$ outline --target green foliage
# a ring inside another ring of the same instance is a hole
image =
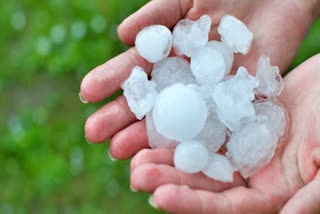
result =
[[[91,145],[85,141],[83,127],[86,118],[109,100],[94,104],[83,105],[77,97],[81,80],[88,71],[128,48],[119,42],[116,32],[117,25],[127,16],[145,4],[147,0],[136,0],[132,1],[122,0],[51,0],[47,1],[29,0],[11,0],[1,4],[0,13],[1,41],[0,56],[0,116],[1,120],[0,127],[0,213],[78,213],[82,214],[109,213],[115,214],[138,213],[159,213],[147,205],[148,195],[140,193],[131,193],[129,189],[129,160],[112,162],[107,156],[107,144]],[[293,67],[320,51],[318,42],[320,27],[319,20],[304,41]]]

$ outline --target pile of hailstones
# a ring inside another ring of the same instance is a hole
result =
[[[148,138],[151,148],[166,148],[175,147],[174,160],[175,167],[187,173],[201,172],[214,179],[225,182],[233,182],[233,172],[239,171],[244,178],[250,177],[267,165],[274,155],[278,142],[282,141],[286,131],[287,117],[286,111],[279,103],[276,98],[283,89],[283,80],[277,67],[270,65],[270,59],[262,55],[258,62],[256,77],[251,76],[244,67],[239,67],[235,76],[229,74],[233,66],[234,53],[248,54],[254,36],[243,23],[234,17],[227,15],[223,17],[218,29],[222,42],[207,40],[211,25],[211,20],[209,16],[205,15],[194,21],[186,19],[180,21],[175,27],[172,33],[165,26],[153,25],[145,28],[137,35],[135,43],[138,53],[149,62],[154,63],[150,81],[143,69],[137,66],[133,68],[130,77],[121,85],[131,111],[141,120],[145,115]],[[168,57],[172,47],[178,56]],[[223,149],[228,151],[224,154],[218,151]]]

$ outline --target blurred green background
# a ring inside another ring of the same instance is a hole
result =
[[[86,118],[109,100],[94,104],[83,105],[78,98],[79,87],[81,80],[88,71],[128,48],[119,41],[116,32],[117,25],[126,17],[147,2],[147,0],[50,0],[46,1],[32,0],[12,0],[1,3],[0,16],[0,124],[0,214],[27,213],[86,213],[90,214],[101,213],[121,214],[134,213],[158,213],[147,204],[148,194],[132,193],[129,189],[129,161],[120,161],[112,162],[107,156],[107,144],[97,145],[86,144],[83,128]],[[313,55],[320,52],[319,40],[320,30],[320,22],[317,21],[304,42],[291,69]]]

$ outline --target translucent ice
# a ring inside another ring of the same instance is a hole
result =
[[[188,19],[184,19],[179,22],[178,23],[175,27],[173,31],[173,46],[178,54],[181,55],[185,55],[190,57],[193,51],[199,48],[204,46],[208,41],[208,35],[210,30],[211,24],[211,20],[209,16],[204,14],[201,18],[195,21],[192,21]]]
[[[188,84],[187,86],[199,93],[205,101],[206,103],[211,102],[212,102],[212,95],[214,88],[215,87],[211,87],[206,85]]]
[[[232,182],[233,180],[233,168],[230,162],[225,156],[218,154],[214,154],[210,156],[208,165],[207,166],[202,172],[209,177],[219,181],[226,182]]]
[[[208,151],[207,150],[203,145],[198,142],[194,141],[190,141],[188,142],[183,142],[178,145],[175,151],[174,156],[174,161],[175,167],[185,172],[190,173],[194,173],[199,172],[205,168],[208,163],[209,157]]]
[[[255,110],[253,105],[251,102],[255,98],[253,89],[257,87],[259,83],[255,78],[249,75],[247,71],[244,67],[240,67],[236,75],[229,78],[224,81],[219,83],[215,89],[213,93],[213,99],[216,104],[217,108],[217,113],[220,120],[232,131],[233,131],[239,128],[241,124],[241,120],[247,117],[251,117],[255,115]]]
[[[156,129],[158,132],[167,138],[173,140],[180,141],[190,140],[194,137],[201,131],[205,124],[207,117],[207,110],[206,105],[200,94],[190,88],[179,83],[177,83],[161,91],[156,100],[153,111],[153,118]]]
[[[227,130],[226,126],[222,123],[221,123],[217,117],[213,115],[209,115],[208,117],[205,125],[201,132],[199,133],[195,139],[196,140],[202,144],[205,145],[208,150],[209,153],[212,154],[216,153],[219,149],[225,142],[226,138],[226,134]]]
[[[154,149],[157,148],[169,148],[176,147],[178,144],[178,142],[171,140],[168,139],[163,136],[159,133],[157,131],[154,126],[154,124],[152,116],[152,112],[149,112],[146,116],[146,124],[147,134],[148,138],[149,146]]]
[[[277,138],[273,131],[269,126],[266,121],[256,120],[258,121],[250,122],[245,125],[239,130],[233,133],[227,145],[228,153],[227,151],[226,155],[232,163],[234,167],[238,169],[243,177],[247,178],[255,173],[267,165],[270,161],[274,154],[275,149],[277,145]]]
[[[181,57],[169,57],[159,62],[155,63],[152,74],[151,73],[152,79],[152,81],[156,83],[156,90],[159,92],[163,89],[175,83],[181,83],[185,84],[194,83],[195,79],[191,71],[189,63]]]
[[[229,46],[221,42],[215,41],[209,41],[206,45],[206,47],[209,47],[215,50],[217,50],[222,53],[225,61],[226,66],[225,75],[227,75],[229,74],[231,70],[233,65],[234,57],[233,53]]]
[[[124,91],[123,93],[126,98],[131,111],[135,114],[137,118],[141,120],[152,108],[156,99],[157,95],[155,88],[155,84],[147,79],[147,75],[142,68],[137,66],[133,68],[131,73],[128,79],[121,86]]]
[[[208,47],[205,46],[194,51],[192,55],[191,56],[191,70],[194,75],[199,84],[214,86],[215,85],[222,80],[225,75],[227,68],[227,66],[223,55],[219,50]]]
[[[253,39],[253,35],[250,31],[246,26],[246,25],[236,18],[232,16],[228,15],[225,15],[222,19],[218,28],[218,31],[221,36],[221,38],[222,42],[226,44],[231,48],[233,52],[238,53],[247,54],[251,46],[252,41]]]
[[[172,35],[170,31],[167,27],[160,25],[154,25],[146,27],[141,31],[140,31],[136,37],[135,45],[137,50],[140,55],[150,62],[154,63],[161,60],[165,58],[169,55],[172,45]]]
[[[284,87],[284,84],[283,79],[280,73],[279,72],[279,68],[276,66],[271,66],[270,62],[270,58],[266,56],[261,56],[258,62],[257,71],[256,76],[260,83],[258,88],[256,90],[257,93],[263,96],[268,97],[274,97],[279,96]]]
[[[279,103],[269,100],[263,100],[254,102],[254,103],[257,115],[261,115],[265,116],[269,123],[271,128],[273,128],[274,131],[278,137],[281,137],[285,135],[287,123],[287,113],[285,109]]]

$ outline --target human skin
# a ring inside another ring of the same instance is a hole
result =
[[[153,206],[171,213],[193,214],[212,213],[268,213],[299,214],[316,214],[320,213],[320,114],[320,54],[308,60],[285,77],[285,88],[278,100],[288,109],[289,119],[289,131],[287,137],[277,149],[275,155],[269,165],[247,180],[242,178],[238,173],[234,173],[234,183],[224,183],[213,180],[200,173],[194,174],[187,174],[173,167],[173,151],[168,149],[158,149],[154,150],[148,149],[141,150],[131,161],[131,185],[133,189],[141,191],[153,193],[152,202]]]
[[[217,25],[224,14],[234,15],[242,20],[253,33],[255,38],[250,52],[247,56],[236,55],[234,69],[241,65],[247,67],[250,73],[254,75],[257,60],[262,55],[270,56],[272,65],[278,65],[282,73],[286,71],[293,59],[303,38],[319,13],[319,1],[312,0],[199,0],[153,0],[128,18],[118,27],[119,38],[128,45],[133,45],[136,35],[143,27],[154,24],[162,24],[171,28],[182,18],[196,19],[205,13],[211,16],[213,22],[210,39],[218,39]],[[163,181],[151,188],[138,183],[139,178],[143,181],[143,175],[148,173],[147,165],[155,172],[164,165],[165,169],[171,166],[170,152],[165,154],[158,150],[151,151],[143,150],[134,160],[131,181],[134,188],[144,191],[152,192],[156,190],[152,201],[159,207],[173,213],[186,212],[178,209],[170,210],[170,202],[165,207],[165,199],[171,198],[167,194],[183,188],[189,191],[199,193],[191,189],[211,190],[203,193],[210,195],[224,190],[232,196],[237,190],[239,194],[247,193],[248,198],[244,197],[239,197],[238,205],[247,201],[252,202],[251,210],[243,210],[243,213],[247,213],[260,204],[269,204],[262,201],[267,199],[246,187],[248,183],[242,179],[239,175],[235,175],[236,182],[232,184],[222,184],[205,179],[199,180],[193,186],[194,179],[186,175],[177,178],[185,182],[176,183],[170,180],[170,172],[174,175],[180,172],[170,170],[158,177]],[[109,151],[113,157],[119,159],[126,159],[131,157],[143,148],[148,148],[145,121],[138,121],[131,112],[124,97],[120,96],[114,101],[107,104],[90,116],[85,125],[86,138],[92,143],[101,143],[112,137]],[[276,191],[281,193],[275,198],[277,210],[272,203],[264,210],[277,212],[294,193],[298,191],[297,195],[303,195],[304,186],[314,189],[314,183],[308,184],[313,178],[319,161],[315,157],[320,156],[306,153],[301,156],[286,153],[295,151],[300,154],[302,149],[288,149],[297,144],[289,143],[282,152],[278,153],[270,165],[250,181],[259,186],[272,190],[271,186],[278,182]],[[88,102],[97,102],[111,95],[120,89],[120,85],[129,75],[132,67],[137,65],[143,67],[149,75],[152,69],[152,65],[139,56],[134,47],[124,53],[110,60],[87,74],[81,85],[81,96]],[[296,92],[307,92],[297,87],[302,85],[310,87],[305,81],[298,82],[299,78],[291,78],[292,89]],[[271,174],[265,173],[274,165],[281,168],[282,164],[274,164],[275,160],[285,160],[291,170],[287,171],[283,169],[271,170]],[[191,205],[194,211],[205,211],[206,207],[203,202],[196,204],[181,200],[180,203]],[[304,132],[311,131],[316,124],[306,129],[307,126],[295,128]],[[155,152],[152,161],[140,154]],[[291,121],[295,118],[300,111],[293,112],[289,109]],[[293,201],[294,197],[288,202],[297,205],[297,201],[304,205],[308,204],[301,200]],[[294,103],[301,108],[306,100],[298,100]],[[295,71],[286,78],[286,86],[294,73],[303,73]],[[262,181],[270,179],[269,186],[264,186]],[[309,75],[317,72],[309,72],[305,69],[299,68]],[[283,179],[281,180],[267,177],[267,175]],[[286,180],[294,182],[285,186]],[[167,162],[163,162],[162,156],[167,157]],[[192,188],[182,187],[178,185],[188,185]],[[223,198],[220,194],[216,194],[219,200]],[[287,85],[284,94],[288,93]],[[311,151],[317,151],[313,146]],[[314,143],[318,140],[310,140]],[[156,155],[157,151],[162,155]],[[262,177],[264,171],[266,177]],[[150,166],[157,167],[155,170]],[[286,194],[284,198],[282,191]],[[145,181],[146,185],[151,184]],[[320,57],[315,57],[318,61]],[[179,201],[175,201],[178,206]],[[207,206],[215,205],[211,203]],[[234,207],[236,212],[238,207]],[[311,115],[311,119],[315,120]]]

